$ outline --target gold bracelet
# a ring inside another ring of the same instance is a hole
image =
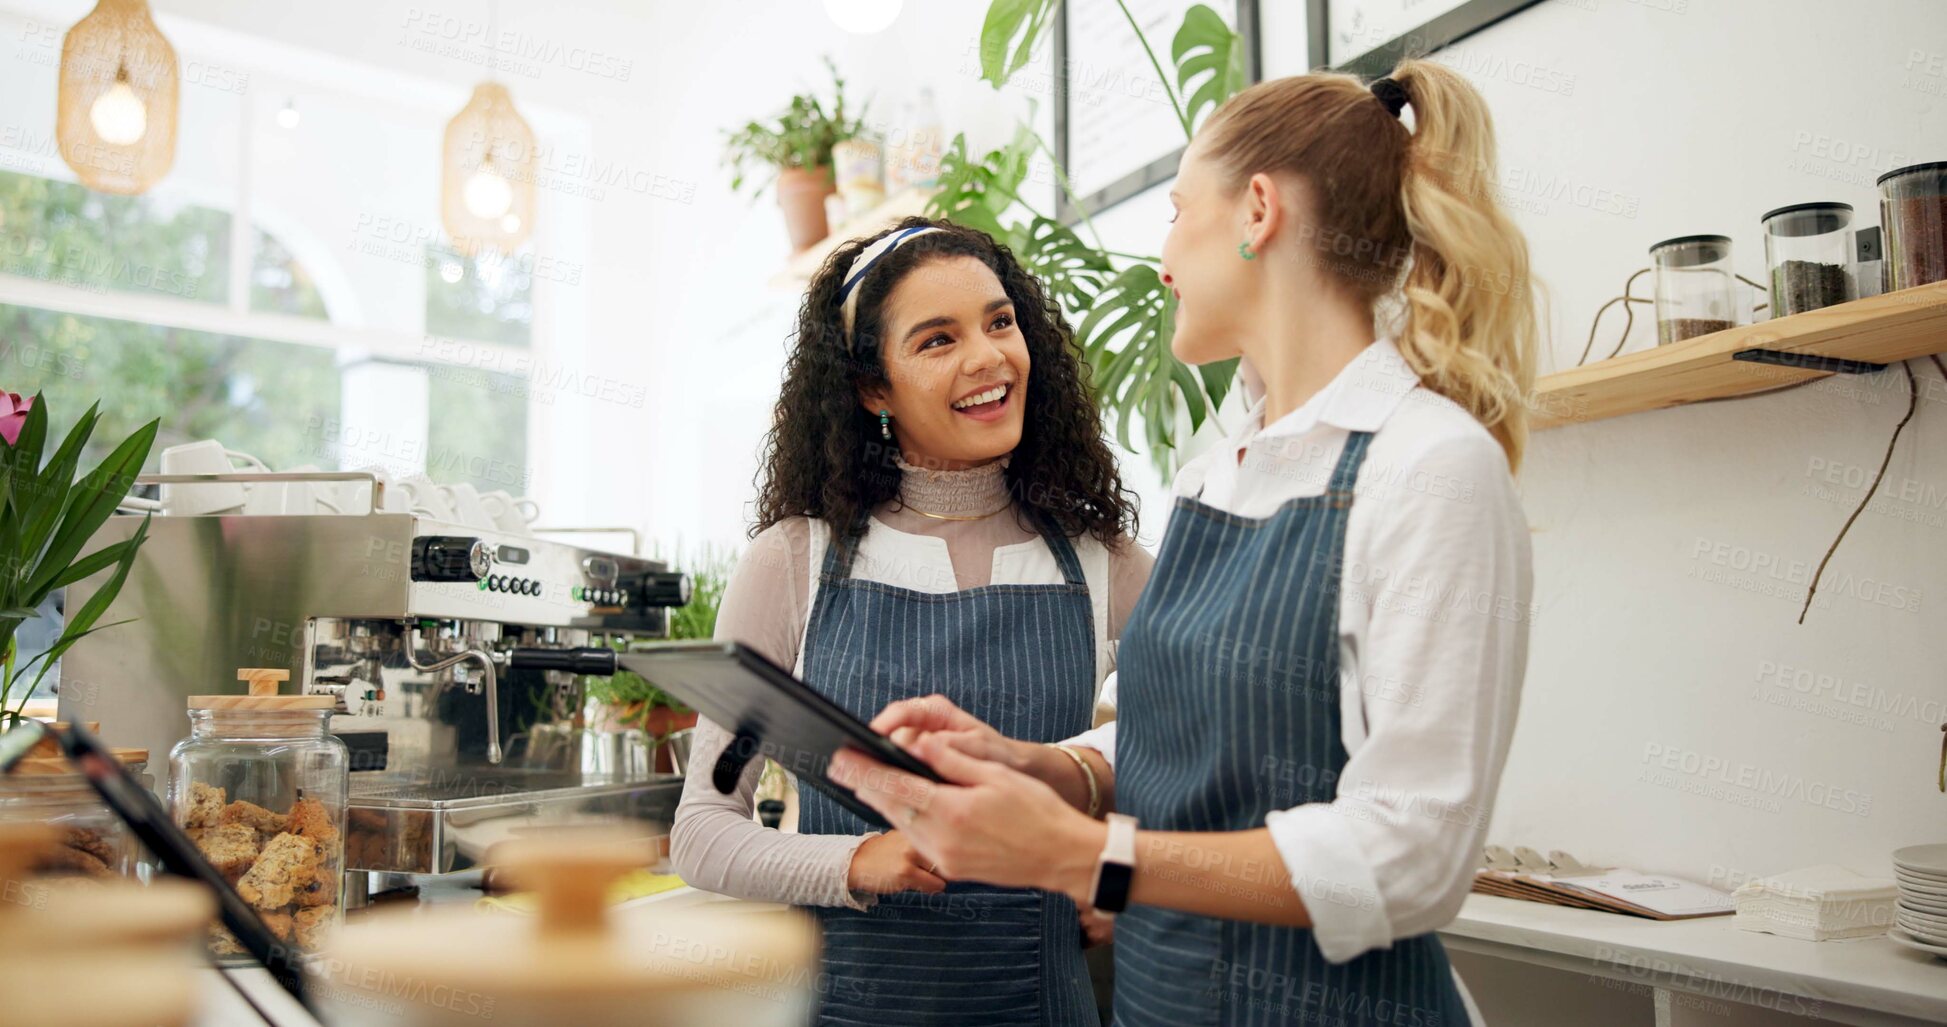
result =
[[[1065,754],[1081,769],[1086,781],[1088,792],[1088,804],[1086,812],[1091,819],[1097,818],[1100,810],[1101,797],[1096,774],[1090,765],[1072,746],[1056,743],[1043,743],[1050,747]]]

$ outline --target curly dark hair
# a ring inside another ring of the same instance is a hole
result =
[[[898,449],[881,438],[880,423],[857,402],[860,386],[889,383],[881,358],[883,303],[906,274],[930,260],[971,255],[993,271],[1011,301],[1031,358],[1023,433],[1005,471],[1017,514],[1039,515],[1070,539],[1086,533],[1113,548],[1136,532],[1135,498],[1122,484],[1116,460],[1105,443],[1098,409],[1088,382],[1088,367],[1058,306],[1008,249],[985,233],[945,221],[910,216],[878,236],[849,242],[834,251],[814,276],[804,298],[771,429],[766,436],[752,536],[792,516],[821,518],[841,537],[851,537],[867,511],[899,495]],[[839,297],[842,280],[857,255],[879,237],[916,226],[940,229],[905,242],[882,257],[857,286],[856,346],[848,346],[842,326]]]

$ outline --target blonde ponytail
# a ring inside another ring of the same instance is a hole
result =
[[[1405,302],[1397,345],[1424,385],[1463,406],[1490,431],[1518,472],[1527,440],[1527,404],[1539,340],[1526,241],[1497,202],[1494,129],[1482,98],[1460,75],[1439,64],[1409,59],[1389,76],[1404,92],[1417,128],[1409,134],[1392,103],[1349,74],[1317,73],[1264,81],[1239,93],[1214,112],[1199,133],[1200,142],[1238,184],[1257,172],[1286,171],[1327,185],[1316,191],[1315,229],[1307,243],[1344,290],[1378,310],[1396,296]]]
[[[1428,60],[1402,62],[1389,77],[1406,89],[1415,122],[1401,186],[1401,200],[1411,238],[1409,263],[1403,287],[1407,322],[1397,345],[1426,386],[1456,402],[1475,416],[1502,445],[1512,470],[1519,470],[1528,435],[1527,399],[1532,387],[1539,338],[1526,240],[1498,202],[1494,130],[1482,96],[1456,72]]]

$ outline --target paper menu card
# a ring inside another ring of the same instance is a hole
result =
[[[1482,869],[1477,875],[1473,891],[1539,902],[1622,913],[1660,920],[1668,920],[1731,914],[1736,906],[1728,893],[1676,877],[1646,874],[1623,869],[1611,869],[1571,875]]]

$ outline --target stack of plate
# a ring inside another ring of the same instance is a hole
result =
[[[1947,843],[1903,847],[1893,853],[1898,891],[1895,910],[1895,924],[1888,936],[1902,945],[1947,957]]]

